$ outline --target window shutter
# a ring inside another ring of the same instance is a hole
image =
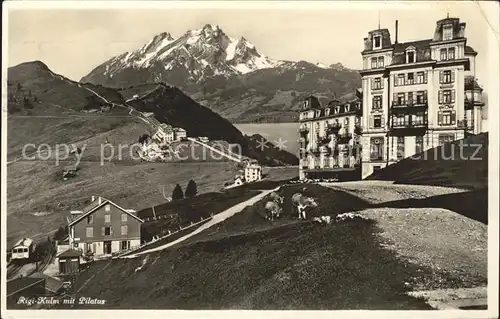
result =
[[[397,93],[393,93],[393,103],[396,103],[397,101]]]
[[[455,71],[453,70],[451,70],[451,83],[454,83],[455,73]]]
[[[424,96],[423,94],[424,98],[424,102],[427,102],[427,91],[424,91]]]
[[[451,90],[451,103],[455,103],[455,90]]]
[[[398,81],[397,78],[398,80],[396,73],[394,76],[394,86],[398,86]]]
[[[105,234],[105,227],[101,227],[101,233],[103,237]]]
[[[374,87],[375,80],[373,77],[371,80],[371,88],[373,91]]]
[[[381,127],[384,128],[386,126],[384,120],[384,115],[382,115],[381,118]]]
[[[439,83],[443,83],[443,71],[439,71]]]
[[[442,112],[439,112],[438,115],[438,125],[442,125]]]
[[[451,121],[451,125],[455,125],[456,123],[456,111],[452,111],[450,115]]]
[[[424,73],[424,83],[427,83],[427,76],[428,74],[426,70]]]
[[[110,227],[110,235],[113,235],[113,227]]]
[[[381,83],[380,81],[381,85],[380,87],[383,88],[384,86],[384,78],[380,78]]]
[[[374,116],[372,115],[370,115],[370,122],[369,124],[370,128],[374,128]]]
[[[438,94],[438,103],[441,104],[443,103],[443,91],[440,90]]]

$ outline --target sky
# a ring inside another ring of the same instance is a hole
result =
[[[164,2],[163,7],[147,8],[127,8],[126,4],[105,9],[11,9],[8,18],[8,65],[12,66],[26,61],[41,60],[54,71],[77,81],[98,65],[116,55],[138,49],[155,35],[166,31],[177,37],[192,29],[198,29],[207,23],[218,25],[230,37],[244,37],[255,45],[258,51],[273,59],[284,60],[318,62],[328,65],[339,62],[349,68],[360,69],[362,62],[360,53],[363,48],[363,39],[369,31],[377,28],[380,20],[380,28],[389,28],[393,42],[395,20],[399,21],[399,42],[432,38],[437,20],[447,17],[447,13],[452,17],[459,17],[466,25],[467,44],[473,47],[478,53],[476,68],[476,76],[483,86],[487,80],[488,64],[488,43],[486,35],[491,29],[483,11],[488,9],[474,3],[458,3],[452,2],[430,3],[384,4],[376,2],[352,5],[346,1],[338,6],[302,5],[283,7],[276,6],[259,8],[255,5],[243,7],[233,4],[226,9],[196,6],[168,8]]]

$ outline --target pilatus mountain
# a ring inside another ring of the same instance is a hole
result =
[[[297,110],[302,99],[307,95],[313,93],[325,102],[335,97],[348,98],[361,83],[360,76],[357,71],[346,68],[339,63],[328,66],[317,63],[274,60],[258,52],[257,48],[244,37],[238,39],[229,36],[217,26],[207,24],[202,29],[188,31],[183,35],[176,39],[166,32],[157,35],[136,51],[123,53],[110,59],[97,67],[80,81],[118,88],[124,88],[142,84],[163,82],[178,87],[199,103],[206,106],[231,121],[237,123],[260,122],[291,122],[297,120]]]

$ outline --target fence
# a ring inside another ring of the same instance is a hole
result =
[[[202,218],[197,222],[196,223],[192,222],[184,227],[181,224],[178,230],[172,231],[168,230],[169,233],[165,236],[154,239],[146,243],[144,243],[138,246],[133,247],[127,250],[121,251],[114,256],[112,257],[116,258],[129,254],[146,246],[161,240],[167,239],[167,238],[187,229],[192,228],[209,220],[213,218],[213,212],[210,216],[204,219]],[[158,219],[153,219],[156,220]]]

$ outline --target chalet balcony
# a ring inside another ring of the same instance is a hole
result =
[[[427,101],[423,102],[415,101],[417,102],[407,101],[402,103],[396,102],[398,101],[393,101],[391,111],[395,113],[400,112],[406,112],[404,113],[413,112],[422,112],[427,110],[428,108],[428,103]]]
[[[343,134],[338,136],[337,139],[337,144],[348,144],[351,139],[352,139],[352,134],[350,133],[346,133],[348,134]]]
[[[331,137],[327,136],[323,137],[318,136],[318,145],[326,145],[330,143],[331,141]]]
[[[336,135],[339,131],[341,127],[341,124],[339,123],[331,123],[327,125],[327,133],[328,135],[332,135],[334,134]]]
[[[300,129],[299,127],[299,132],[302,137],[306,138],[309,132],[309,128],[305,127],[301,127]]]
[[[390,134],[392,136],[420,136],[424,135],[428,128],[428,123],[426,118],[424,121],[413,121],[401,123],[391,123]]]
[[[311,149],[310,153],[311,151],[311,155],[312,154],[316,156],[318,156],[321,152],[319,147],[314,147],[316,148]]]

